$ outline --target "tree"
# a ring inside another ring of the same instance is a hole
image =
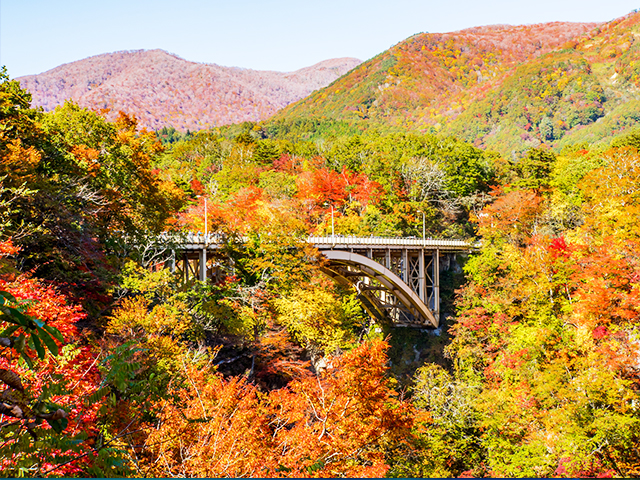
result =
[[[555,155],[550,151],[542,149],[530,149],[525,157],[519,160],[515,167],[519,178],[514,184],[517,188],[526,189],[532,189],[539,190],[548,187],[550,178],[550,174],[556,159]]]

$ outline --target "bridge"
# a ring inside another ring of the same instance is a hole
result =
[[[318,249],[328,260],[321,269],[338,283],[355,290],[362,305],[369,314],[380,322],[401,326],[425,327],[438,328],[440,320],[440,272],[442,267],[450,265],[456,254],[469,252],[475,247],[468,242],[457,240],[442,240],[409,238],[363,237],[334,235],[325,237],[311,236],[306,240]],[[195,280],[205,281],[216,277],[219,265],[212,259],[219,257],[223,239],[215,234],[206,235],[189,233],[175,242],[174,253],[171,268],[180,272],[184,281]]]

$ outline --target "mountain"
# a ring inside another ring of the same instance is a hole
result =
[[[349,58],[332,59],[289,73],[262,71],[190,62],[161,50],[138,50],[99,55],[60,66],[38,75],[18,77],[22,87],[32,92],[34,106],[42,106],[47,112],[71,98],[82,106],[94,109],[109,109],[108,118],[115,116],[118,111],[135,114],[141,126],[154,129],[167,125],[183,130],[197,130],[209,127],[246,121],[258,121],[266,119],[285,106],[308,95],[313,91],[327,85],[359,64],[360,60]]]
[[[341,121],[364,128],[374,127],[383,130],[401,129],[452,135],[509,156],[518,156],[530,148],[545,144],[558,149],[585,142],[605,142],[613,136],[636,125],[640,117],[640,13],[633,13],[607,23],[550,23],[520,26],[494,25],[441,34],[426,33],[413,36],[359,66],[329,86],[278,112],[272,122],[288,122],[309,118]]]
[[[518,65],[499,86],[475,97],[474,102],[446,125],[444,131],[507,155],[518,156],[527,149],[545,144],[556,149],[587,144],[608,144],[614,136],[636,127],[640,118],[640,28],[640,14],[632,14],[601,25],[544,55]]]

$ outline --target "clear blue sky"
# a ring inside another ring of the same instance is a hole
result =
[[[6,65],[11,77],[40,73],[59,65],[103,53],[125,50],[162,48],[187,60],[265,70],[290,71],[330,58],[354,57],[366,60],[413,34],[423,32],[447,32],[474,26],[503,23],[516,25],[553,21],[609,21],[640,7],[640,1],[616,0],[394,0],[171,0],[0,0],[0,65]]]

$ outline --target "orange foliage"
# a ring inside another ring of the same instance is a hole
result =
[[[24,147],[20,139],[16,139],[7,144],[7,154],[0,156],[0,175],[10,175],[3,182],[9,186],[13,187],[17,187],[26,181],[33,180],[36,168],[41,160],[42,154],[32,146]]]
[[[180,397],[176,404],[163,401],[159,422],[149,430],[146,446],[149,456],[145,462],[146,474],[165,476],[238,477],[242,476],[269,477],[383,476],[388,469],[384,456],[385,449],[409,433],[410,423],[407,404],[399,401],[385,376],[386,352],[388,345],[382,341],[360,346],[352,352],[334,360],[328,370],[316,376],[309,374],[290,383],[288,387],[262,394],[240,377],[225,381],[221,375],[190,366],[184,366],[189,380],[185,388],[174,391]]]
[[[297,197],[304,200],[313,202],[317,206],[322,206],[326,202],[335,208],[341,207],[349,202],[355,201],[364,206],[378,200],[383,192],[382,186],[378,183],[369,179],[365,174],[353,172],[345,168],[340,173],[327,168],[319,168],[303,172],[297,179],[298,192]],[[322,210],[327,211],[329,207],[326,207]]]
[[[8,241],[4,241],[0,242],[0,257],[3,257],[16,254],[20,251],[19,247],[14,246],[11,240],[6,240]]]
[[[507,235],[512,241],[520,243],[533,234],[534,223],[537,215],[542,211],[542,198],[533,190],[515,190],[501,195],[500,191],[495,192],[498,197],[494,203],[484,208],[482,212],[477,216],[479,231],[489,239],[496,236]]]

